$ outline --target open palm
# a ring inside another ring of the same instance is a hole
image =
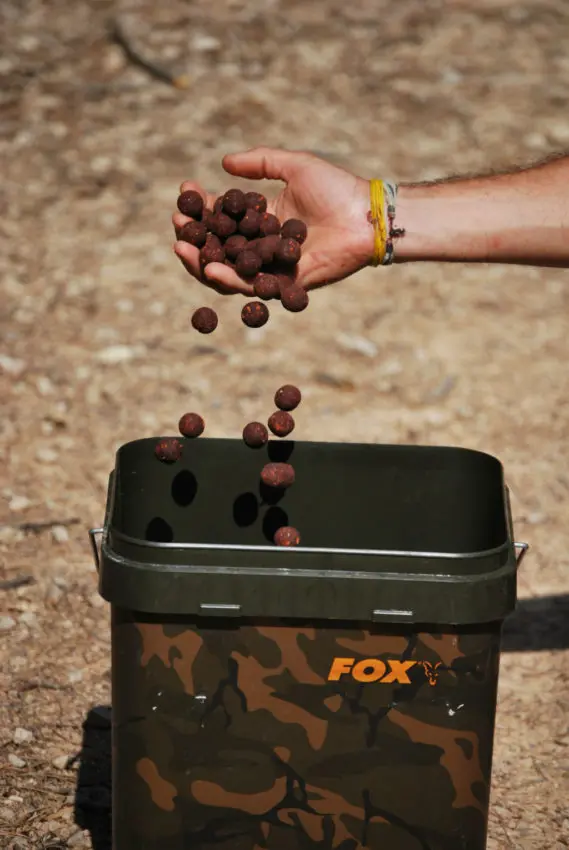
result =
[[[249,151],[224,157],[223,168],[234,176],[250,179],[278,179],[287,184],[268,208],[283,222],[291,217],[303,220],[308,228],[308,234],[297,271],[297,283],[308,289],[325,285],[345,278],[369,263],[373,250],[373,231],[368,221],[369,199],[369,185],[367,181],[354,175],[311,154],[263,148],[257,148]],[[229,267],[219,263],[208,264],[204,274],[200,270],[198,249],[185,242],[177,241],[174,250],[192,275],[220,292],[252,295],[252,286]],[[200,185],[186,181],[180,191],[191,189],[198,190],[211,210],[216,196],[206,194]],[[190,219],[176,212],[172,219],[177,232]]]

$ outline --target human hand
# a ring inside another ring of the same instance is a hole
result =
[[[286,184],[275,200],[269,203],[268,210],[276,215],[282,223],[291,217],[303,220],[308,227],[308,236],[302,247],[302,257],[297,267],[296,282],[308,290],[344,279],[371,262],[374,243],[373,228],[368,219],[369,207],[369,182],[311,154],[266,148],[257,148],[246,152],[224,156],[222,164],[228,173],[241,178],[280,180]],[[240,293],[249,296],[254,292],[251,284],[238,276],[234,270],[220,263],[210,263],[201,274],[198,249],[186,242],[177,241],[173,249],[191,275],[223,294]],[[207,207],[212,210],[216,195],[207,194],[197,183],[184,182],[179,191],[196,190],[201,194]],[[189,219],[177,211],[172,217],[176,234]]]

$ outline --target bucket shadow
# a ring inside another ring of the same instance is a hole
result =
[[[502,642],[502,652],[544,651],[569,648],[569,593],[549,596],[518,600],[517,607],[514,613],[505,621]]]
[[[111,823],[111,712],[110,707],[97,705],[90,709],[83,724],[83,735],[81,751],[78,756],[79,766],[74,805],[74,821],[80,828],[89,831],[93,850],[112,850]]]

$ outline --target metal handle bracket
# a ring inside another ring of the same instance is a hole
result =
[[[529,548],[529,544],[525,542],[515,542],[514,547],[517,553],[517,567],[519,568]]]
[[[97,571],[99,571],[100,567],[100,549],[97,540],[98,537],[102,536],[104,532],[104,528],[93,528],[89,530],[89,536],[93,553],[94,560]]]

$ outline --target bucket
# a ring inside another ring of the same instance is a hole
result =
[[[113,850],[360,850],[485,850],[502,621],[515,607],[517,566],[528,546],[514,543],[507,490],[500,461],[486,454],[458,448],[272,441],[261,450],[250,450],[240,440],[185,440],[183,459],[169,466],[154,457],[155,439],[138,440],[120,447],[110,479],[104,528],[91,530],[102,595],[112,608]],[[287,491],[273,491],[260,484],[260,469],[268,461],[292,462],[297,482]],[[286,550],[270,543],[281,525],[298,527],[301,546]]]

